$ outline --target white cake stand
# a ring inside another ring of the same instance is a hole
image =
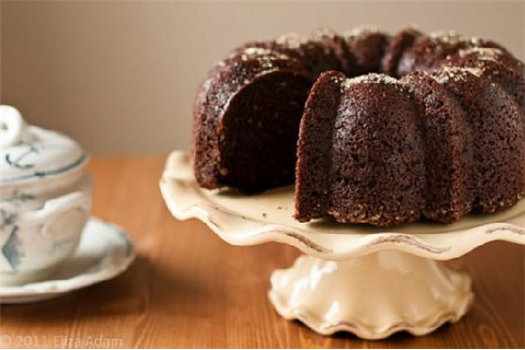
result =
[[[360,225],[345,225],[326,220],[305,224],[293,220],[293,189],[289,187],[270,191],[254,196],[246,196],[230,191],[210,191],[199,188],[193,176],[188,153],[177,151],[170,155],[160,185],[167,206],[176,218],[182,220],[197,218],[205,223],[224,240],[233,245],[252,245],[275,241],[292,245],[306,254],[298,258],[290,269],[273,271],[269,296],[278,313],[287,319],[298,319],[318,333],[326,335],[345,330],[365,339],[382,339],[402,329],[418,336],[428,334],[444,323],[457,321],[467,312],[473,300],[470,277],[466,274],[449,269],[441,261],[459,257],[490,241],[502,240],[525,245],[525,199],[510,210],[493,215],[471,215],[452,225],[435,224],[426,222],[386,229]]]

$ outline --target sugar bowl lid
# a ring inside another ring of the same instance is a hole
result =
[[[26,124],[20,113],[16,108],[5,105],[0,105],[0,186],[40,180],[45,178],[59,176],[81,168],[87,163],[88,156],[81,148],[77,142],[62,134]]]

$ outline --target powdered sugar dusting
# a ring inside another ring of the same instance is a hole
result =
[[[494,61],[501,57],[503,53],[500,49],[496,48],[487,48],[473,47],[475,48],[471,48],[459,51],[459,56],[462,58],[472,54],[477,54],[477,58],[483,60],[490,60]]]
[[[241,51],[233,53],[225,59],[216,63],[216,66],[220,68],[220,69],[224,69],[232,65],[239,65],[239,60],[243,62],[252,61],[257,61],[259,66],[267,70],[276,68],[275,63],[276,60],[285,60],[290,58],[286,55],[267,48],[247,47]]]
[[[401,86],[400,82],[396,79],[390,76],[383,74],[372,73],[370,74],[364,75],[348,79],[344,79],[341,83],[343,89],[347,89],[351,86],[357,84],[363,83],[388,84],[398,85]]]
[[[285,59],[289,57],[279,54],[273,51],[268,49],[256,48],[247,48],[242,52],[240,56],[242,61],[256,60],[261,67],[265,69],[270,69],[274,68],[274,61],[277,57],[277,59]]]
[[[437,76],[435,76],[435,80],[441,83],[445,83],[450,81],[454,81],[459,82],[465,80],[466,74],[471,74],[477,77],[481,77],[483,73],[482,69],[470,67],[465,68],[453,67],[446,67],[441,70]]]
[[[479,68],[475,67],[466,67],[462,68],[459,68],[478,77],[481,77],[483,74],[483,70]]]
[[[305,43],[306,39],[303,37],[295,33],[287,33],[289,34],[282,35],[275,40],[276,44],[292,49],[296,49],[300,48],[301,45]]]
[[[478,46],[482,46],[484,42],[483,39],[480,38],[476,36],[470,38],[470,42],[473,46],[477,47]]]
[[[465,41],[465,37],[464,37],[453,31],[439,31],[428,34],[430,38],[435,39],[443,43],[454,45],[458,44]]]
[[[349,79],[341,76],[333,76],[329,79],[333,82],[337,84],[343,84]]]
[[[268,49],[263,48],[247,47],[249,48],[244,49],[242,53],[242,56],[251,57],[249,56],[262,55],[267,55],[272,53],[272,51]]]
[[[364,25],[355,28],[349,31],[345,32],[345,36],[356,37],[365,34],[369,34],[378,33],[379,29],[375,26],[371,25]]]
[[[351,81],[355,83],[375,83],[394,84],[398,84],[399,82],[398,80],[390,76],[383,74],[373,73],[369,73],[371,74],[364,75],[349,79]]]

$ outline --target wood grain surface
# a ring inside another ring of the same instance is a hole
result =
[[[138,249],[138,258],[127,272],[113,280],[49,301],[27,305],[2,305],[0,312],[0,345],[16,347],[152,347],[199,348],[233,347],[378,348],[465,348],[476,347],[523,348],[525,344],[525,251],[523,247],[501,242],[489,244],[450,264],[469,271],[473,275],[476,298],[472,311],[458,323],[445,326],[429,336],[417,338],[401,333],[382,341],[362,341],[349,334],[326,337],[317,335],[299,323],[286,321],[276,314],[266,295],[269,288],[269,277],[272,270],[290,266],[299,253],[293,248],[277,244],[269,244],[253,247],[233,247],[220,240],[203,224],[195,220],[180,222],[172,217],[163,203],[157,187],[165,159],[158,157],[109,158],[96,156],[89,165],[96,182],[94,215],[121,225],[132,237]]]

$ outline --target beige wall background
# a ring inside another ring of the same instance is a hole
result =
[[[17,106],[31,123],[64,132],[77,139],[93,153],[165,153],[176,148],[189,148],[192,102],[198,82],[211,65],[222,58],[234,47],[252,39],[273,37],[286,32],[307,33],[322,26],[341,31],[363,24],[373,24],[389,31],[395,31],[408,24],[414,24],[425,30],[453,29],[464,34],[476,35],[497,40],[523,60],[525,56],[525,2],[383,2],[268,2],[264,3],[242,2],[214,2],[136,1],[132,2],[110,1],[84,2],[62,1],[1,1],[0,6],[0,98],[3,103]]]

